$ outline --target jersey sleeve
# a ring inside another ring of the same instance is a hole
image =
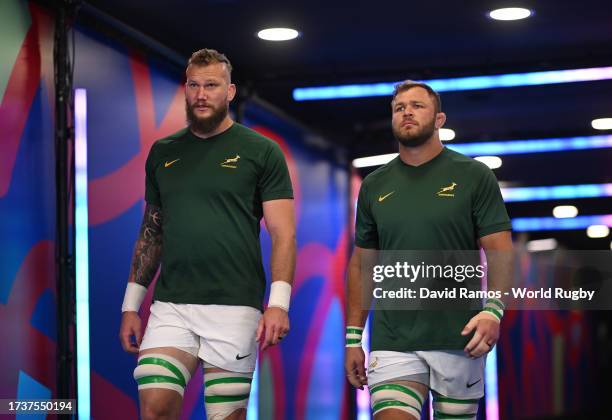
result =
[[[263,171],[258,184],[261,194],[261,202],[278,199],[293,199],[293,191],[288,169],[284,156],[279,146],[276,143],[272,142],[271,146],[264,163]]]
[[[358,247],[370,249],[379,249],[379,241],[376,223],[371,211],[371,207],[367,195],[367,186],[362,182],[358,198],[356,218],[355,237],[355,243]]]
[[[473,209],[472,214],[478,238],[494,233],[502,231],[511,230],[512,226],[508,215],[505,206],[497,180],[494,174],[488,167],[480,168],[480,179],[474,192],[473,201]]]
[[[149,204],[159,207],[161,207],[161,202],[158,184],[155,176],[155,172],[157,165],[157,161],[155,157],[155,145],[154,143],[150,150],[146,161],[145,168],[145,201]]]

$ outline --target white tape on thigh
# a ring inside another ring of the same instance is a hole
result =
[[[247,409],[248,401],[251,385],[252,373],[220,372],[207,372],[204,374],[205,388],[205,402],[207,417],[208,420],[222,420],[238,409]]]
[[[185,387],[191,378],[188,370],[180,361],[173,357],[159,353],[149,353],[139,357],[137,366],[134,371],[134,379],[137,381],[139,390],[158,388],[174,390],[183,396]]]
[[[462,416],[461,419],[476,419],[478,408],[479,399],[457,399],[445,397],[434,392],[433,405],[435,419],[442,418],[448,418],[448,416]]]
[[[421,415],[421,410],[424,398],[417,390],[409,386],[392,383],[384,383],[375,386],[370,389],[372,410],[374,415],[385,409],[397,409],[405,412],[420,420]]]

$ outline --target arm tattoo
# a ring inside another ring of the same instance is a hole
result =
[[[136,243],[132,259],[129,282],[130,280],[147,287],[151,284],[159,266],[161,257],[162,241],[162,212],[160,207],[147,204],[138,239]]]

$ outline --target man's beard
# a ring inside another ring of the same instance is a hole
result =
[[[420,146],[426,143],[428,139],[432,137],[435,130],[435,122],[432,118],[431,124],[423,125],[421,130],[414,134],[410,134],[404,135],[400,134],[399,130],[393,129],[393,134],[397,141],[404,146],[410,148],[415,148]]]
[[[194,113],[193,108],[198,104],[190,105],[186,99],[185,104],[186,116],[188,124],[194,132],[202,133],[204,134],[212,132],[218,127],[228,114],[228,106],[222,107],[216,109],[212,108],[213,112],[211,116],[203,118],[199,117]]]

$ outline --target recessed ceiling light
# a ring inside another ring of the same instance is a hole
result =
[[[473,158],[485,164],[490,168],[492,169],[496,169],[502,166],[502,159],[496,156],[478,156]]]
[[[455,137],[455,131],[451,129],[447,128],[440,128],[439,131],[440,140],[443,141],[450,141],[454,139]]]
[[[556,218],[572,218],[577,216],[578,212],[578,211],[577,207],[570,205],[565,205],[561,206],[558,206],[554,207],[553,212],[553,216]]]
[[[298,37],[299,33],[297,30],[289,28],[269,28],[258,31],[257,36],[261,39],[271,41],[284,41],[294,39]]]
[[[490,11],[489,15],[492,19],[506,21],[525,19],[533,14],[529,9],[513,7],[514,8],[502,8]]]
[[[590,238],[603,238],[608,236],[609,234],[609,227],[605,225],[592,225],[587,228],[587,236]]]
[[[598,119],[594,119],[591,123],[591,124],[594,129],[601,130],[608,130],[612,129],[612,118],[600,118]]]
[[[558,244],[557,239],[552,238],[545,239],[533,240],[527,242],[526,247],[529,252],[533,252],[546,251],[553,250],[557,248]]]
[[[361,168],[366,167],[383,165],[389,162],[396,157],[397,157],[398,153],[392,153],[390,154],[378,155],[359,158],[354,159],[352,163],[355,168]]]

